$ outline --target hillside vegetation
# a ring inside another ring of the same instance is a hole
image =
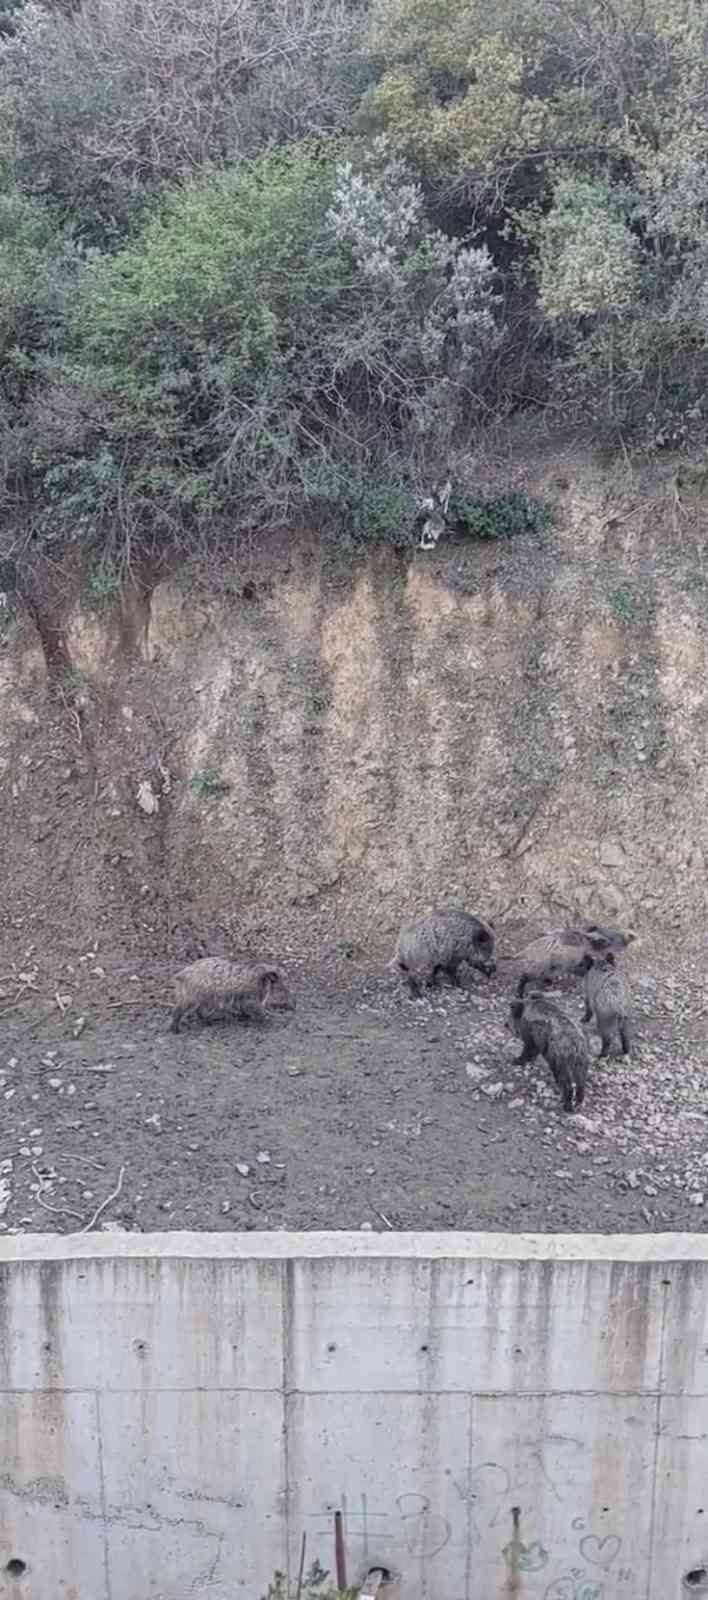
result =
[[[603,444],[652,452],[702,441],[708,348],[708,13],[697,0],[338,0],[88,0],[81,6],[3,0],[0,19],[0,479],[5,588],[38,550],[60,561],[67,545],[80,545],[97,595],[111,594],[134,559],[200,551],[222,560],[245,533],[304,524],[352,544],[410,541],[420,495],[444,474],[464,501],[469,446],[522,409],[576,423]]]

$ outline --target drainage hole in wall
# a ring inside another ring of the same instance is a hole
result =
[[[18,1578],[22,1577],[26,1570],[27,1563],[20,1558],[11,1558],[7,1563],[5,1567],[5,1571],[7,1575],[13,1578]]]
[[[705,1592],[708,1591],[708,1568],[701,1566],[693,1569],[690,1569],[685,1573],[683,1581],[684,1587],[689,1590]]]

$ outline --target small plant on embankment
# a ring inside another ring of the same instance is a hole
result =
[[[228,792],[229,784],[221,779],[217,771],[211,767],[194,772],[189,781],[189,786],[193,794],[200,799],[211,798]]]
[[[297,1600],[326,1600],[357,1600],[359,1590],[356,1586],[342,1591],[333,1583],[327,1581],[330,1575],[315,1562],[300,1584],[288,1586],[286,1575],[276,1571],[262,1600]]]

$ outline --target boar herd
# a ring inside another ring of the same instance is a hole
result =
[[[494,925],[460,909],[440,909],[402,927],[390,967],[401,973],[413,998],[420,998],[425,987],[437,987],[444,976],[459,987],[464,965],[491,978],[497,972],[497,960],[516,964],[519,974],[516,994],[511,1001],[507,1026],[522,1042],[521,1064],[543,1057],[552,1073],[566,1111],[576,1110],[583,1102],[590,1055],[584,1030],[551,994],[544,993],[542,986],[559,978],[584,977],[585,987],[584,1023],[593,1023],[601,1041],[601,1055],[607,1056],[616,1038],[625,1056],[630,1050],[629,1003],[625,984],[616,961],[635,935],[587,921],[542,935],[517,952],[497,959]],[[205,957],[180,970],[175,979],[175,1002],[170,1029],[178,1033],[184,1021],[196,1019],[206,1023],[221,1020],[263,1021],[268,1010],[294,1010],[295,1003],[280,968],[270,963],[236,963],[216,957]]]
[[[587,1039],[582,1029],[553,996],[542,993],[541,985],[567,976],[585,977],[585,1022],[593,1022],[601,1040],[601,1055],[607,1055],[617,1035],[624,1055],[630,1050],[629,1007],[626,987],[615,960],[635,936],[591,922],[581,922],[576,926],[552,931],[532,941],[523,950],[501,959],[518,964],[519,974],[516,996],[511,1000],[508,1027],[522,1041],[521,1064],[544,1057],[560,1092],[564,1109],[570,1112],[582,1105],[590,1057]],[[496,938],[493,924],[459,910],[437,911],[400,930],[393,964],[407,981],[412,996],[420,996],[424,985],[436,986],[444,974],[457,986],[460,969],[465,964],[492,977],[496,970]]]

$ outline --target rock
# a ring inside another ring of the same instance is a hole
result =
[[[487,1068],[475,1064],[468,1061],[465,1068],[467,1077],[473,1082],[478,1083],[482,1081],[487,1076]]]
[[[157,813],[159,809],[159,800],[153,791],[152,786],[149,780],[144,780],[139,784],[136,797],[138,806],[147,815],[153,815]]]
[[[639,1178],[636,1171],[632,1170],[627,1173],[626,1178],[627,1183],[630,1189],[634,1190],[639,1187]]]
[[[704,1194],[700,1191],[694,1191],[689,1196],[689,1204],[695,1207],[701,1207],[704,1203]]]
[[[503,1085],[500,1081],[490,1084],[481,1086],[481,1092],[487,1097],[491,1099],[496,1100],[502,1096],[503,1090]]]
[[[373,1224],[369,1221],[365,1221],[360,1224],[360,1231],[373,1231]]]
[[[257,1153],[256,1159],[257,1163],[262,1165],[269,1164],[271,1159],[269,1151],[262,1150]]]
[[[248,1164],[243,1162],[236,1162],[236,1171],[244,1178],[250,1174],[250,1168]]]

